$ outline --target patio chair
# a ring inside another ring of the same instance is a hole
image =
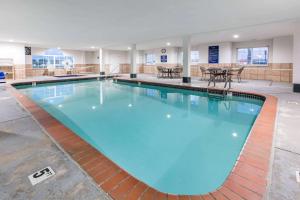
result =
[[[210,75],[210,74],[206,68],[201,66],[200,65],[201,75],[201,80],[206,80],[206,75]]]
[[[157,66],[157,72],[158,70],[157,78],[166,78],[164,77],[168,76],[169,73],[168,70],[161,66]]]
[[[241,75],[245,67],[241,67],[237,72],[237,77],[239,84],[241,81]]]
[[[172,69],[171,73],[171,77],[174,78],[180,78],[182,73],[183,69],[182,67],[174,67],[176,68]]]
[[[234,71],[233,70],[229,68],[229,69],[226,70],[224,75],[225,81],[224,88],[228,87],[227,86],[228,83],[229,85],[229,89],[231,89],[232,76]]]

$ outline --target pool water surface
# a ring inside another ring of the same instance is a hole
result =
[[[30,86],[17,86],[19,90],[86,141],[126,171],[141,181],[158,190],[165,193],[188,195],[204,194],[213,191],[222,185],[233,168],[254,122],[263,104],[262,100],[234,96],[223,99],[208,97],[206,93],[161,87],[123,83],[116,83],[110,80],[102,81],[83,81],[41,84],[34,87]]]

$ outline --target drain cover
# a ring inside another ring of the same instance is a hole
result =
[[[300,172],[298,171],[296,171],[296,179],[299,184],[300,182]]]
[[[44,168],[28,176],[29,179],[32,185],[36,185],[36,184],[41,182],[45,180],[54,175],[55,175],[55,172],[50,168],[52,167],[48,167]]]

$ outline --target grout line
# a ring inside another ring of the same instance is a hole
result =
[[[282,148],[278,147],[275,147],[275,149],[277,149],[287,152],[298,155],[300,156],[300,153],[294,152],[293,151]]]
[[[18,120],[26,118],[30,118],[32,117],[28,114],[26,114],[26,116],[21,117],[17,118],[4,121],[1,121],[0,124],[9,122]]]

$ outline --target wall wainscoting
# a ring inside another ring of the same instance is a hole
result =
[[[279,82],[283,82],[292,83],[293,69],[293,63],[269,63],[268,66],[252,66],[246,67],[241,75],[242,79],[257,80],[269,80]],[[23,79],[27,77],[43,76],[47,74],[47,69],[43,69],[33,68],[31,64],[21,65],[13,65],[14,75],[14,79]],[[168,64],[148,65],[138,64],[137,69],[137,73],[153,74],[157,74],[157,66],[162,66],[171,67],[180,66],[180,64],[174,63],[172,64]],[[237,64],[224,64],[199,64],[191,66],[191,77],[202,77],[200,66],[207,67],[233,67]],[[99,69],[98,64],[75,64],[74,73],[99,73]],[[130,73],[130,64],[124,63],[119,65],[119,73],[126,74]],[[65,69],[54,69],[54,75],[63,75],[67,73]],[[105,64],[104,69],[105,73],[109,75],[111,66],[110,64]]]
[[[245,67],[245,68],[241,75],[242,79],[257,80],[269,80],[277,82],[283,82],[292,83],[293,65],[292,63],[271,63],[267,65],[269,66],[253,66]],[[235,64],[219,64],[215,65],[203,64],[199,64],[197,65],[192,65],[191,68],[191,75],[194,76],[201,76],[201,73],[200,66],[209,67],[233,67],[237,65]]]

